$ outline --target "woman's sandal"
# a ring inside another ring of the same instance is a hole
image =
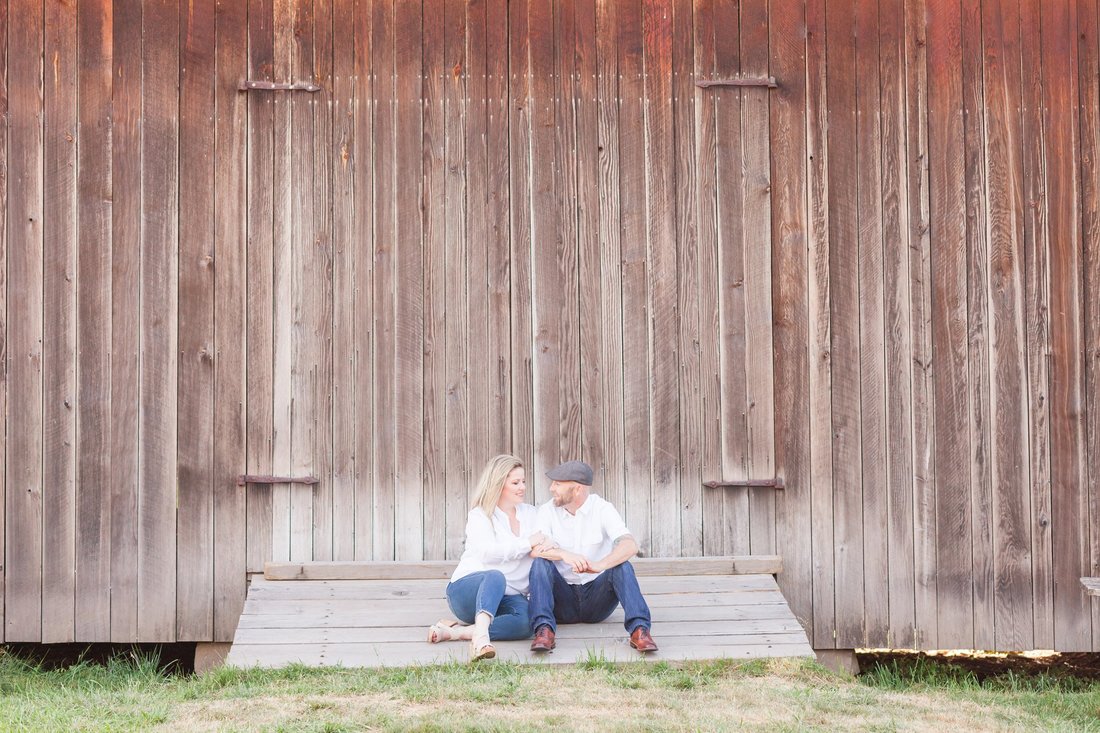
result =
[[[496,653],[494,646],[492,645],[488,634],[476,636],[471,640],[471,661],[477,661],[485,659],[491,659],[495,657]]]
[[[429,627],[427,639],[428,643],[437,643],[456,639],[457,637],[453,635],[451,630],[455,627],[459,625],[458,621],[451,619],[441,619]]]

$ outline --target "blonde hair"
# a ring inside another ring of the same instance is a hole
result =
[[[476,485],[472,508],[480,508],[487,516],[491,516],[496,507],[508,476],[515,468],[523,468],[523,462],[513,455],[501,454],[489,460],[484,469]]]

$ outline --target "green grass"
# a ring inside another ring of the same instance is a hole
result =
[[[0,731],[259,730],[322,732],[373,730],[459,731],[642,730],[742,729],[747,730],[1031,730],[1100,731],[1100,683],[1067,677],[1004,675],[983,681],[962,669],[920,660],[915,663],[878,665],[856,680],[843,678],[807,661],[773,660],[614,664],[594,654],[573,667],[498,663],[368,670],[291,667],[275,670],[220,669],[203,676],[163,673],[152,657],[134,654],[115,657],[105,664],[82,663],[53,671],[0,653]]]

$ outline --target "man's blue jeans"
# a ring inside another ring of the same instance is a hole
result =
[[[587,584],[573,585],[566,582],[552,561],[539,558],[534,560],[530,573],[530,612],[532,633],[545,624],[556,631],[557,623],[598,623],[604,621],[621,602],[625,613],[624,625],[629,634],[639,627],[651,628],[650,611],[641,593],[632,565],[628,561],[603,572]]]
[[[510,640],[525,639],[530,636],[528,616],[528,601],[523,595],[506,595],[507,586],[504,576],[499,570],[488,570],[473,573],[448,584],[446,594],[449,606],[456,617],[465,623],[472,624],[477,613],[485,611],[494,617],[489,629],[490,640]]]

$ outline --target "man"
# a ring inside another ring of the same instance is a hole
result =
[[[613,505],[590,491],[593,481],[593,469],[582,461],[568,461],[547,472],[553,499],[540,507],[535,527],[549,539],[532,549],[533,562],[529,577],[531,625],[535,635],[530,650],[544,653],[554,648],[557,623],[597,623],[606,619],[621,602],[625,613],[625,627],[629,634],[631,647],[643,652],[657,651],[657,646],[650,634],[651,618],[649,609],[642,595],[630,559],[638,553],[637,544]]]

